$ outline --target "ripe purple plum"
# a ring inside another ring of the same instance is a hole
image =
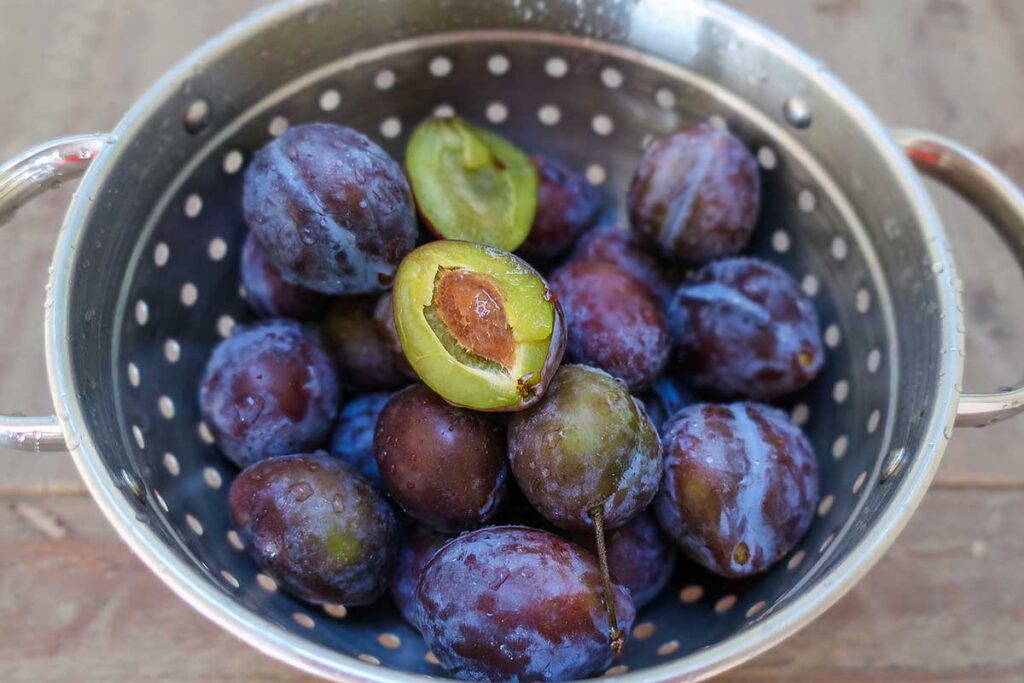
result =
[[[570,248],[580,235],[594,224],[602,210],[603,196],[599,189],[588,182],[584,176],[558,161],[535,154],[531,159],[538,170],[539,182],[537,209],[532,226],[526,240],[518,249],[518,253],[532,263],[550,262]]]
[[[321,293],[288,283],[283,278],[279,269],[268,259],[264,249],[250,232],[243,243],[240,265],[241,280],[245,291],[246,299],[253,311],[260,317],[282,317],[305,321],[318,318],[326,308],[330,298]]]
[[[397,504],[414,519],[438,531],[453,533],[477,527],[489,520],[498,512],[507,490],[508,467],[506,462],[504,430],[498,417],[452,406],[423,384],[416,384],[394,394],[385,406],[377,421],[375,440],[377,462],[386,487]]]
[[[373,441],[378,417],[392,394],[385,392],[357,396],[352,399],[342,408],[330,442],[329,454],[350,464],[363,476],[381,491],[385,490],[377,463]]]
[[[319,335],[298,323],[281,319],[272,319],[236,330],[232,336],[220,342],[212,351],[201,380],[199,395],[200,410],[223,454],[240,467],[245,467],[265,458],[298,452],[320,446],[327,438],[339,409],[341,395],[333,362]]]
[[[678,290],[669,311],[670,329],[679,349],[684,376],[696,387],[724,398],[745,398],[762,401],[770,401],[803,388],[814,378],[823,366],[825,354],[816,311],[795,280],[781,268],[759,259],[738,257],[711,263],[697,271]]]
[[[582,548],[548,532],[524,527],[489,527],[459,537],[443,546],[425,566],[417,592],[417,620],[428,646],[448,672],[461,680],[518,682],[577,680],[599,674],[614,661],[609,639],[610,626],[602,591],[602,575],[593,557]],[[622,630],[629,632],[636,611],[625,587],[612,583],[611,594]]]
[[[386,590],[397,548],[397,525],[394,514],[381,495],[349,465],[322,452],[311,454],[297,454],[266,459],[247,468],[235,478],[228,495],[231,516],[256,564],[288,592],[305,601],[317,604],[335,603],[353,606],[371,604]]]
[[[737,253],[746,246],[757,222],[761,203],[761,183],[756,159],[739,138],[708,123],[701,123],[654,142],[646,151],[630,185],[627,196],[627,207],[631,228],[658,248],[663,257],[685,264],[697,264]]]
[[[736,403],[728,405],[694,404],[677,413],[664,428],[665,472],[655,506],[660,525],[688,557],[714,572],[727,577],[740,578],[763,572],[791,551],[810,526],[818,496],[818,466],[812,446],[801,430],[780,410],[760,403]]]
[[[416,590],[424,568],[436,552],[452,537],[421,526],[415,526],[402,534],[396,565],[390,579],[390,588],[393,599],[403,617],[411,625],[418,628],[416,620]]]
[[[611,225],[604,225],[591,230],[582,236],[571,255],[570,261],[595,261],[615,265],[647,286],[655,295],[659,301],[666,305],[670,301],[679,277],[674,271],[655,256],[634,232]]]
[[[667,363],[671,347],[667,321],[660,305],[648,288],[616,266],[599,262],[574,262],[559,268],[550,276],[550,287],[556,294],[563,308],[568,328],[567,353],[571,361],[597,367],[626,382],[632,392],[643,390],[661,373]]]
[[[396,355],[391,345],[390,333],[385,323],[380,322],[376,315],[379,302],[376,296],[357,295],[336,298],[329,307],[322,326],[326,337],[333,349],[343,388],[347,391],[360,392],[397,389],[409,383],[408,374],[404,371],[405,361],[404,356]]]
[[[368,293],[389,288],[400,260],[415,247],[417,232],[415,209],[409,184],[400,165],[365,135],[345,127],[324,122],[294,126],[256,152],[245,174],[242,205],[247,224],[287,282],[332,295]]]

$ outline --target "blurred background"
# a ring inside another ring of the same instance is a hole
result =
[[[865,581],[812,627],[723,680],[750,681],[1024,681],[1024,582],[1018,577],[1024,558],[1024,418],[981,430],[957,431],[933,488],[905,534]],[[0,454],[0,681],[298,681],[306,678],[240,644],[179,601],[123,547],[91,501],[66,455]],[[1024,185],[1024,1],[1008,0],[735,0],[729,3],[775,29],[829,66],[889,125],[926,128],[968,143]],[[138,96],[179,58],[264,2],[253,0],[0,0],[0,158],[6,158],[52,137],[111,129]],[[72,191],[64,188],[32,202],[0,236],[0,410],[51,413],[42,348],[44,286],[56,233]],[[968,327],[967,390],[989,390],[1019,382],[1024,374],[1024,278],[987,226],[965,206],[932,184],[964,280]]]

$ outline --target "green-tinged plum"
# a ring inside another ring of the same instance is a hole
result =
[[[501,250],[467,242],[444,240],[425,244],[408,255],[398,269],[393,292],[394,319],[400,344],[410,365],[424,383],[452,404],[483,411],[517,411],[538,401],[562,358],[566,336],[563,314],[542,277],[522,259]]]
[[[530,232],[538,202],[538,174],[529,156],[502,137],[457,117],[435,117],[422,122],[411,135],[406,152],[406,165],[419,213],[430,230],[441,238],[469,241],[511,251],[520,246]]]
[[[256,564],[288,592],[301,599],[316,604],[365,605],[374,602],[385,590],[397,549],[397,523],[393,512],[380,494],[349,465],[322,452],[274,457],[245,468],[235,479],[228,495],[231,516]]]

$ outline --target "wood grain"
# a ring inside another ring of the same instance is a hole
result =
[[[933,490],[893,550],[854,592],[807,630],[722,680],[734,681],[1024,681],[1024,586],[1018,576],[1024,553],[1019,521],[1024,513],[1024,419],[983,430],[956,433]],[[100,516],[65,455],[0,454],[0,681],[308,681],[305,677],[239,643],[178,600],[132,556]],[[828,64],[889,124],[927,127],[976,147],[1024,185],[1024,41],[1024,2],[1009,0],[735,0],[732,4],[771,26]],[[142,0],[3,0],[0,14],[0,159],[54,136],[108,129],[154,79],[190,50],[263,2],[252,0],[146,2]],[[0,321],[0,409],[28,413],[50,412],[42,352],[43,291],[54,238],[71,193],[65,189],[37,199],[0,237]],[[968,389],[985,390],[1019,381],[1024,373],[1024,290],[1019,272],[986,225],[947,193],[936,192],[966,285],[968,316]]]

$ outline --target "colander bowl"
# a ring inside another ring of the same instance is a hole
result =
[[[348,610],[340,604],[317,609],[291,599],[251,563],[226,514],[226,491],[234,471],[217,452],[195,402],[198,377],[211,347],[249,316],[239,290],[237,257],[246,228],[239,209],[242,173],[254,150],[292,125],[319,119],[343,123],[367,132],[398,158],[411,126],[432,113],[457,113],[495,128],[529,149],[561,157],[607,191],[610,220],[623,220],[622,197],[633,168],[649,140],[701,119],[729,128],[757,152],[767,198],[752,251],[788,268],[820,310],[828,352],[827,368],[812,386],[783,404],[810,435],[821,464],[821,496],[812,528],[791,555],[761,578],[729,583],[685,564],[656,603],[641,614],[624,656],[606,673],[630,681],[702,680],[748,659],[810,622],[851,587],[892,543],[925,492],[955,424],[982,425],[1020,412],[1024,393],[1019,387],[994,395],[960,395],[964,355],[960,285],[939,219],[913,166],[948,183],[986,214],[1019,259],[1024,255],[1024,201],[1013,185],[986,162],[952,142],[920,131],[890,132],[824,67],[763,27],[720,5],[698,0],[626,0],[588,3],[568,0],[337,0],[282,3],[253,15],[194,53],[153,87],[109,135],[89,135],[49,142],[0,167],[0,222],[45,188],[85,173],[59,236],[45,302],[47,360],[55,417],[0,417],[0,444],[16,448],[68,450],[97,503],[127,543],[183,599],[252,646],[309,672],[339,681],[401,681],[444,676],[420,638],[389,605]]]

